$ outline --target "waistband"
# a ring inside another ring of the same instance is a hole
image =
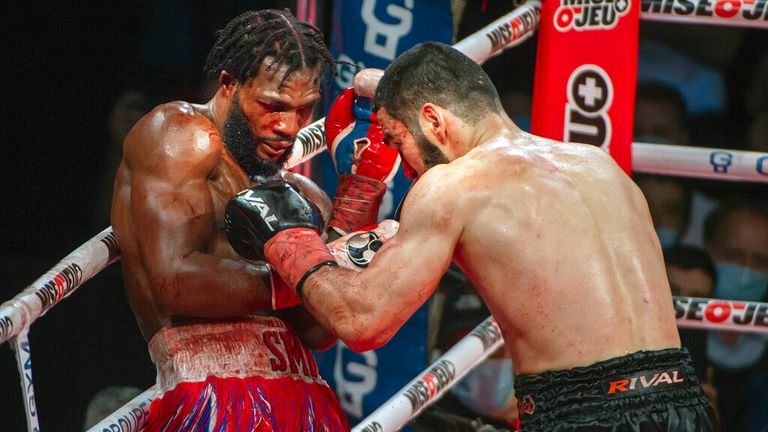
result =
[[[165,326],[153,336],[148,345],[151,358],[157,368],[157,382],[163,392],[173,389],[179,382],[203,382],[207,376],[244,378],[254,376],[269,378],[291,377],[310,383],[325,383],[319,375],[317,366],[310,352],[302,343],[290,326],[278,318],[254,316],[221,322],[212,322]]]
[[[596,419],[609,418],[619,412],[631,410],[645,410],[651,412],[662,410],[671,403],[679,407],[699,405],[706,406],[707,402],[700,385],[687,350],[666,349],[657,351],[643,351],[598,362],[588,366],[559,371],[550,371],[537,375],[520,375],[515,378],[515,390],[519,403],[519,413],[521,420],[537,423],[567,418],[580,418],[585,416]]]

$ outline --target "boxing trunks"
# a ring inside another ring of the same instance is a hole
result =
[[[149,344],[150,355],[158,370],[158,386],[164,395],[151,403],[146,431],[214,431],[218,432],[265,431],[349,431],[346,419],[331,389],[319,376],[315,360],[290,327],[275,317],[249,317],[240,320],[223,322],[176,325],[165,327],[153,336]]]
[[[593,432],[648,431],[702,432],[719,430],[712,410],[699,384],[687,350],[666,349],[658,351],[644,351],[595,363],[589,366],[560,371],[551,371],[536,375],[521,375],[515,377],[515,386],[522,432],[587,431]]]

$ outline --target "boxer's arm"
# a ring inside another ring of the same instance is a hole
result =
[[[329,331],[325,328],[302,306],[297,306],[292,308],[286,309],[281,311],[282,317],[291,324],[304,345],[308,348],[317,351],[324,351],[330,348],[336,342],[337,338]]]
[[[303,303],[323,326],[329,329],[355,351],[365,351],[384,345],[434,291],[449,265],[461,232],[462,218],[456,214],[450,198],[455,196],[444,192],[446,187],[430,179],[439,178],[440,167],[436,167],[416,183],[404,204],[399,232],[381,247],[368,267],[360,272],[349,271],[341,268],[324,268],[309,276],[302,287]]]
[[[210,174],[218,164],[223,152],[223,144],[216,130],[204,120],[176,110],[169,110],[143,131],[137,131],[137,138],[146,142],[141,153],[132,159],[131,198],[130,211],[141,260],[149,278],[156,307],[168,316],[217,317],[235,316],[270,308],[271,298],[267,265],[213,256],[205,252],[216,230],[213,200],[208,182]]]

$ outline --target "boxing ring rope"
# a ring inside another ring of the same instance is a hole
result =
[[[683,3],[672,0],[642,0],[641,5],[641,20],[686,24],[694,24],[745,27],[768,29],[768,0],[694,0]]]
[[[717,180],[758,182],[768,183],[768,153],[675,145],[639,143],[632,144],[632,170],[638,172],[675,176],[703,178]]]
[[[0,344],[10,340],[18,361],[29,431],[39,431],[34,399],[31,370],[31,355],[27,336],[30,324],[104,268],[120,259],[118,245],[110,226],[109,227],[82,245],[12,299],[0,305]],[[458,380],[503,343],[497,324],[490,317],[354,429],[360,432],[397,430],[436,400]],[[739,181],[768,182],[768,154],[730,150],[633,143],[633,169],[639,172]],[[768,332],[768,303],[740,302],[724,300],[675,297],[674,304],[679,327],[759,332]],[[454,46],[481,64],[505,49],[519,44],[534,33],[540,17],[540,0],[530,0],[509,14],[498,19]],[[641,18],[648,20],[768,28],[768,22],[750,21],[760,5],[768,16],[767,0],[744,1],[745,5],[755,5],[752,10],[742,9],[741,0],[718,0],[713,13],[707,18],[682,16],[677,9],[663,10],[656,0],[643,0]],[[155,385],[88,430],[102,432],[139,432],[146,422],[149,406],[157,395]],[[285,165],[291,168],[325,150],[323,118],[302,129],[296,139],[293,155]]]

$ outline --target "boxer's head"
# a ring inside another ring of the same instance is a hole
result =
[[[457,138],[445,129],[461,123],[461,127],[471,128],[489,114],[499,114],[503,112],[497,91],[488,76],[479,65],[453,48],[443,44],[431,42],[417,45],[399,56],[386,70],[377,88],[374,98],[374,106],[388,142],[401,152],[406,170],[410,166],[419,174],[439,163],[444,163],[461,155],[447,155],[439,146]]]
[[[226,120],[223,127],[223,140],[237,161],[248,175],[273,175],[289,157],[294,137],[310,117],[315,104],[320,99],[320,83],[327,66],[333,65],[333,59],[323,41],[323,36],[314,26],[299,22],[288,11],[264,10],[247,12],[235,18],[217,33],[217,39],[208,57],[205,69],[210,78],[218,79],[220,87],[216,102],[225,105]]]

